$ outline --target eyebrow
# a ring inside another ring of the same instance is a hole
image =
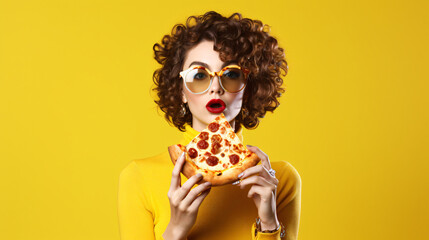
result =
[[[207,63],[202,62],[198,61],[194,61],[190,63],[188,67],[188,68],[192,66],[193,65],[197,65],[202,66],[211,70]],[[226,61],[228,62],[224,62],[222,65],[222,69],[223,68],[233,63],[235,63],[235,61]]]

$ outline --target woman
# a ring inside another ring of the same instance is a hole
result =
[[[118,211],[121,240],[144,239],[280,239],[296,240],[298,232],[301,198],[301,182],[299,174],[292,165],[285,161],[281,161],[270,163],[268,156],[257,147],[248,146],[249,150],[255,152],[261,160],[261,164],[247,169],[239,176],[240,180],[230,185],[211,188],[210,183],[195,185],[201,178],[200,173],[187,179],[180,173],[185,160],[182,155],[173,167],[167,151],[157,156],[133,161],[121,172],[118,195]],[[243,18],[237,13],[227,18],[215,12],[209,12],[201,16],[193,16],[188,19],[186,25],[179,24],[174,27],[171,35],[164,36],[161,43],[154,45],[155,59],[163,66],[154,73],[155,90],[159,98],[156,102],[164,113],[166,119],[185,134],[181,144],[186,145],[222,111],[242,141],[242,127],[255,128],[267,111],[273,111],[279,104],[277,99],[283,91],[281,75],[286,75],[287,69],[283,49],[278,47],[276,39],[270,36],[266,27],[260,21]],[[239,83],[230,83],[228,77],[232,68],[244,76]],[[227,107],[223,109],[208,104],[212,99],[221,99]],[[190,72],[196,77],[206,79],[197,83],[187,80]]]

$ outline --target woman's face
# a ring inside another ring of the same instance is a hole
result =
[[[219,77],[215,76],[209,90],[202,94],[195,94],[191,92],[183,85],[183,102],[187,103],[192,114],[192,127],[196,130],[200,132],[208,126],[208,124],[221,114],[220,109],[213,109],[212,107],[217,105],[208,105],[209,102],[214,99],[221,99],[225,104],[225,109],[222,111],[233,128],[235,127],[234,120],[239,113],[241,109],[244,90],[237,93],[226,92],[221,86],[219,82]],[[182,70],[186,70],[192,66],[204,66],[212,72],[218,72],[223,68],[234,63],[226,63],[220,60],[219,53],[213,50],[214,46],[214,42],[204,40],[192,48],[187,53]]]

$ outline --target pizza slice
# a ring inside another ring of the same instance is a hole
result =
[[[238,180],[237,176],[246,169],[256,165],[260,160],[257,155],[246,148],[241,142],[239,138],[235,133],[223,114],[221,114],[202,131],[186,146],[178,144],[168,147],[171,159],[174,165],[182,152],[185,152],[186,161],[181,172],[188,178],[200,172],[203,176],[202,182],[208,181],[212,183],[212,186],[218,186],[227,184]]]

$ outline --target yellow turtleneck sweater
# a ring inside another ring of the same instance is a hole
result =
[[[297,240],[301,202],[301,179],[295,168],[289,163],[285,161],[274,161],[270,163],[276,172],[276,176],[279,181],[277,192],[277,213],[279,221],[283,223],[286,230],[286,238],[280,238],[280,231],[273,233],[259,233],[255,237],[255,220],[258,216],[256,207],[252,199],[246,197],[250,187],[244,189],[231,185],[213,187],[200,206],[196,222],[188,236],[188,240],[196,239],[201,240],[239,240],[244,239],[261,240],[282,239]],[[170,205],[167,195],[170,185],[173,166],[167,151],[156,156],[132,161],[120,172],[118,195],[118,209],[119,225],[121,240],[164,240],[162,236],[169,222],[170,216]],[[186,145],[200,133],[187,125],[183,140],[179,143]],[[243,142],[241,129],[237,134]],[[182,184],[188,179],[181,175]]]

